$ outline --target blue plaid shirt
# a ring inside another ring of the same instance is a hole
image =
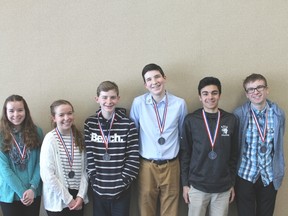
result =
[[[254,109],[255,114],[260,125],[261,120],[259,116],[262,115],[262,118],[264,118],[264,122],[266,121],[265,112],[268,112],[267,118],[267,131],[264,143],[261,138],[256,124],[253,118],[252,114],[252,110],[250,110],[249,122],[246,135],[246,139],[243,153],[242,162],[238,171],[238,175],[242,178],[248,181],[255,183],[260,176],[264,185],[265,186],[269,185],[273,180],[273,171],[272,166],[273,152],[274,138],[273,140],[274,135],[273,120],[273,110],[267,105],[265,109],[259,112]],[[264,145],[267,149],[265,153],[261,152],[260,149]],[[261,129],[263,132],[264,126]]]

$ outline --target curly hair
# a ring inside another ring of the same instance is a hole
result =
[[[36,148],[41,146],[41,140],[37,132],[37,127],[34,123],[31,116],[30,111],[27,104],[25,100],[22,96],[18,95],[11,95],[5,100],[2,111],[2,116],[0,122],[0,132],[3,138],[3,142],[1,145],[3,151],[5,152],[10,151],[13,143],[13,139],[11,134],[13,130],[14,126],[9,120],[7,116],[7,103],[10,102],[22,102],[24,106],[25,112],[25,117],[22,123],[21,124],[21,137],[25,144],[26,148],[30,148],[31,149]]]

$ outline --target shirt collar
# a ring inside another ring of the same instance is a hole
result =
[[[268,106],[266,102],[266,107],[265,105],[264,109],[261,110],[257,110],[255,107],[251,106],[251,107],[257,118],[260,117],[260,118],[264,117],[267,109],[267,105]]]
[[[151,93],[149,93],[146,98],[146,104],[153,104],[153,98]],[[159,103],[166,103],[166,97],[164,96]],[[168,98],[168,93],[166,90],[166,94]]]

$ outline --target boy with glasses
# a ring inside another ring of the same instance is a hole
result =
[[[266,78],[260,74],[252,74],[244,79],[243,86],[249,101],[237,108],[234,112],[239,121],[239,159],[237,168],[238,172],[236,183],[236,200],[238,208],[238,215],[241,216],[272,216],[274,211],[277,191],[281,185],[284,175],[284,167],[283,140],[285,128],[285,114],[277,105],[267,99],[268,93],[268,88]]]
[[[181,171],[181,177],[183,188],[183,197],[185,201],[189,206],[188,216],[205,216],[208,208],[209,210],[209,215],[216,216],[228,216],[229,202],[234,201],[234,187],[236,175],[237,153],[238,125],[234,115],[223,110],[218,107],[221,94],[221,83],[216,77],[205,77],[199,82],[198,89],[199,98],[202,104],[202,108],[198,109],[192,113],[187,115],[184,122],[180,153]]]

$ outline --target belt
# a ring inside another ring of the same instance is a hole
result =
[[[147,159],[143,157],[140,158],[142,159],[149,162],[153,163],[157,165],[161,165],[165,164],[169,162],[171,162],[177,159],[178,157],[173,158],[171,159],[161,160]]]

